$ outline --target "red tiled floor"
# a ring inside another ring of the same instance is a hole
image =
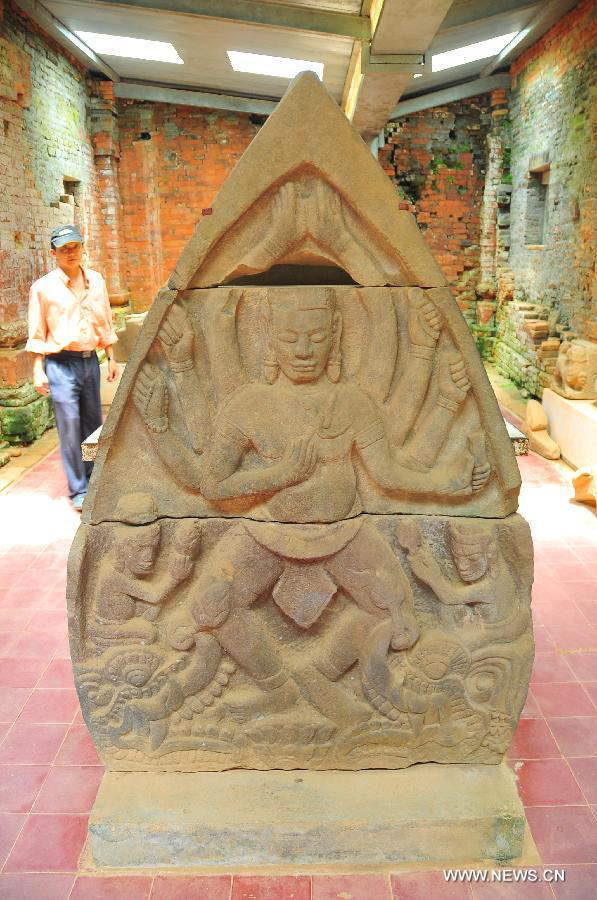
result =
[[[13,766],[0,766],[0,811],[15,813],[28,813],[50,769],[49,765],[44,766],[24,765],[17,765]]]
[[[26,874],[10,875],[4,874],[0,875],[0,896],[5,900],[65,900],[69,897],[74,880],[74,874]]]
[[[545,717],[594,716],[597,710],[582,685],[575,683],[554,683],[540,684],[534,683],[533,688],[533,693],[541,711]]]
[[[585,799],[565,759],[539,759],[524,761],[513,766],[517,776],[519,793],[525,807],[536,806],[550,806],[560,804],[582,804]]]
[[[527,818],[544,865],[565,865],[569,863],[597,863],[597,821],[587,806],[561,806],[532,807],[527,809]]]
[[[589,717],[556,718],[548,720],[549,726],[562,753],[569,758],[577,756],[584,757],[597,755],[597,716]]]
[[[536,653],[531,680],[532,684],[542,683],[565,682],[571,682],[575,680],[574,676],[567,662],[566,658],[559,653],[553,652],[540,652]]]
[[[4,658],[0,659],[0,687],[34,687],[43,671],[47,665],[47,659],[21,659],[19,656],[14,658]]]
[[[68,731],[66,738],[56,758],[55,764],[73,766],[73,765],[90,766],[101,765],[100,761],[88,731],[85,725],[72,725]]]
[[[152,883],[152,877],[134,876],[80,876],[76,881],[69,900],[113,900],[145,900],[149,897]],[[191,900],[192,894],[186,895]]]
[[[567,656],[567,663],[579,681],[590,681],[597,682],[597,652],[587,653],[578,652],[580,653],[572,653]]]
[[[33,813],[61,813],[84,814],[89,813],[95,799],[103,774],[102,766],[53,766],[33,806]]]
[[[19,717],[19,723],[71,723],[79,707],[79,703],[75,690],[49,689],[36,690],[32,692]]]
[[[573,773],[588,803],[593,804],[597,804],[597,755],[587,758],[570,758],[569,763]],[[594,751],[597,753],[597,746]]]
[[[55,658],[51,660],[41,677],[38,686],[40,688],[69,688],[74,689],[74,683],[72,669],[72,665],[70,659]]]
[[[555,896],[558,900],[593,900],[597,895],[597,865],[578,865],[567,867],[565,874],[566,877],[564,882],[559,882],[552,885]]]
[[[354,900],[392,900],[392,892],[389,877],[385,875],[360,875],[356,874],[343,876],[339,875],[313,875],[312,880],[312,900],[343,900],[347,898]]]
[[[2,866],[7,858],[27,818],[25,815],[8,813],[0,813],[0,866]]]
[[[229,900],[231,891],[232,877],[227,875],[215,876],[185,877],[181,876],[159,876],[155,877],[151,893],[151,900],[192,900]]]
[[[418,872],[416,873],[403,873],[391,876],[391,887],[394,900],[445,900],[466,900],[472,896],[468,884],[447,882],[442,872]]]
[[[508,756],[517,759],[539,759],[558,758],[561,754],[557,744],[545,720],[541,718],[526,718],[520,720],[511,745],[508,751]]]
[[[532,900],[552,900],[553,894],[550,884],[536,881],[518,882],[509,881],[509,882],[473,884],[471,888],[473,900],[524,900],[528,898]]]
[[[15,720],[21,709],[22,709],[31,693],[31,688],[0,687],[0,721],[5,721],[11,723]]]
[[[17,722],[5,738],[0,748],[0,764],[35,764],[40,765],[52,763],[65,737],[67,730],[67,726],[62,724],[21,724]]]
[[[233,876],[230,900],[310,900],[311,894],[311,880],[309,876],[239,876]]]
[[[80,854],[87,834],[87,816],[67,815],[58,814],[52,815],[42,815],[30,814],[5,864],[5,872],[25,872],[54,871],[67,872],[76,871]]]

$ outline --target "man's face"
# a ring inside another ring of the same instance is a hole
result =
[[[58,266],[65,269],[72,269],[81,264],[83,252],[83,245],[79,242],[72,241],[58,248],[50,250],[55,259]]]
[[[325,370],[332,344],[333,332],[331,311],[326,308],[311,309],[301,308],[309,303],[298,299],[294,302],[288,302],[272,309],[272,338],[276,360],[282,372],[294,383],[306,383],[318,380]]]

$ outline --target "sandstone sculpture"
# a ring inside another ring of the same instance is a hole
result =
[[[572,479],[572,485],[574,493],[573,499],[577,502],[582,502],[591,505],[597,505],[597,482],[594,467],[589,466],[585,466],[578,469],[575,473]]]
[[[571,341],[563,341],[560,347],[552,383],[553,390],[569,399],[580,399],[589,400],[597,398],[597,343],[586,340],[576,339]]]
[[[410,215],[399,209],[394,189],[316,78],[305,73],[296,80],[223,187],[210,216],[200,223],[170,281],[149,311],[100,439],[95,472],[69,564],[70,633],[77,685],[84,715],[105,764],[115,770],[194,771],[233,768],[399,768],[421,761],[498,763],[507,747],[525,699],[533,656],[530,599],[532,551],[528,526],[516,513],[519,478],[510,442],[470,334]]]
[[[559,459],[561,454],[559,446],[551,437],[548,432],[549,423],[544,409],[539,401],[531,399],[527,403],[525,413],[525,421],[524,430],[529,442],[529,449],[548,459]]]

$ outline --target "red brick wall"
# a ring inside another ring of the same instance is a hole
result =
[[[380,162],[399,190],[412,204],[413,212],[429,246],[453,288],[465,314],[473,309],[475,298],[474,289],[479,279],[480,233],[480,211],[484,192],[487,149],[486,138],[491,124],[490,103],[488,94],[476,97],[402,117],[386,126],[386,145],[380,152]]]
[[[130,292],[133,308],[138,311],[147,308],[173,268],[204,209],[209,208],[222,184],[258,130],[260,124],[253,124],[248,115],[157,103],[122,101],[119,105],[120,160],[119,179],[123,216],[124,283]]]

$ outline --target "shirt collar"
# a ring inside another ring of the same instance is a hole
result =
[[[60,267],[56,267],[55,272],[58,278],[67,286],[69,282],[69,277]],[[83,276],[85,288],[88,289],[89,287],[89,279],[85,269],[82,265],[81,269]]]

